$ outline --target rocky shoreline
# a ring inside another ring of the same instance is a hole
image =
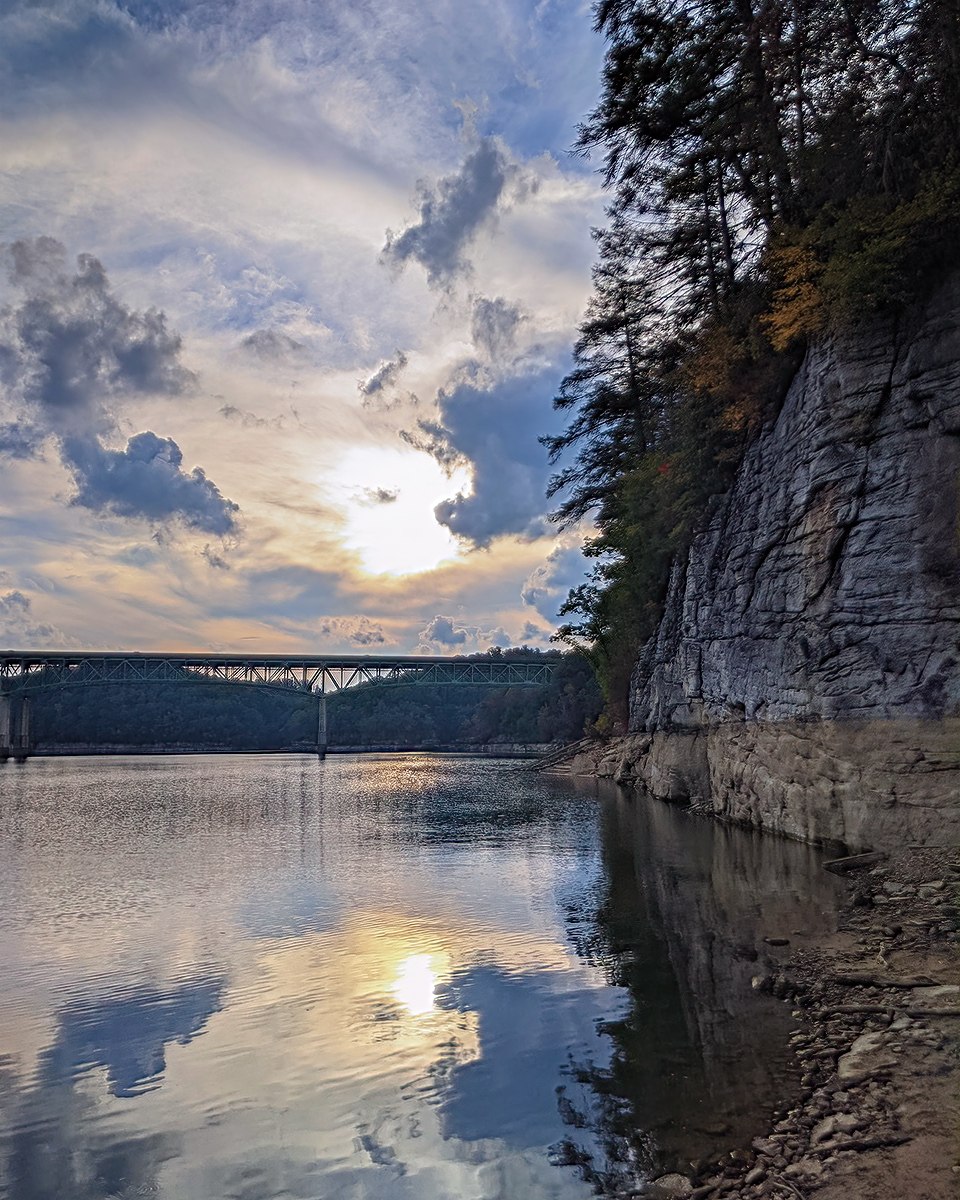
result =
[[[772,1114],[770,1126],[747,1147],[739,1147],[712,1161],[690,1164],[689,1173],[664,1176],[634,1194],[657,1200],[803,1200],[815,1194],[818,1200],[955,1200],[960,1194],[960,855],[956,849],[907,847],[891,855],[867,855],[836,862],[833,869],[845,877],[850,890],[834,937],[796,949],[796,930],[768,940],[768,953],[752,985],[793,1004],[794,1095]]]

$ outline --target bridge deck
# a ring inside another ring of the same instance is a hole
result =
[[[476,659],[446,656],[336,655],[255,655],[151,652],[143,653],[67,651],[0,651],[0,687],[22,690],[78,684],[197,681],[239,683],[325,694],[363,683],[382,682],[415,684],[527,686],[547,683],[559,660]]]

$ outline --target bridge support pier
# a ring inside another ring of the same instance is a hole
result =
[[[318,698],[318,729],[317,752],[318,758],[325,759],[327,747],[327,700],[325,692],[320,692]]]
[[[30,700],[27,695],[1,691],[0,696],[0,763],[11,757],[18,762],[24,762],[28,756],[30,747]]]
[[[5,691],[0,691],[0,762],[5,762],[10,755],[12,745],[11,732],[12,702],[10,694]]]

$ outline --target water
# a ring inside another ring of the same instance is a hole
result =
[[[521,1200],[584,1198],[730,1148],[749,1137],[780,1089],[788,1011],[749,988],[770,934],[812,938],[830,923],[835,893],[810,848],[730,830],[592,783],[536,777],[513,762],[412,755],[375,757],[227,756],[32,760],[0,769],[0,1195],[11,1200],[99,1200],[156,1195],[178,1200]]]

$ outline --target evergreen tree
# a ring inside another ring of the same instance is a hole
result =
[[[960,261],[960,4],[946,0],[598,0],[595,25],[609,41],[600,102],[580,131],[579,149],[602,152],[611,201],[608,228],[596,234],[599,250],[594,291],[556,407],[573,415],[565,432],[543,440],[562,468],[550,484],[559,523],[595,522],[584,551],[597,560],[591,581],[569,595],[561,638],[588,647],[607,697],[609,721],[623,727],[630,671],[639,645],[655,628],[673,559],[685,546],[710,495],[727,487],[747,442],[786,386],[809,337],[828,324],[850,320],[867,309],[898,304],[919,295],[944,268]]]

